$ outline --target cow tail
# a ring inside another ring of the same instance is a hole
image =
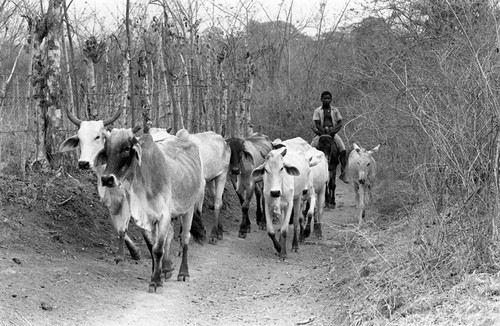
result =
[[[206,241],[206,230],[203,223],[200,210],[196,209],[193,215],[193,218],[190,232],[193,238],[197,243],[202,244]]]

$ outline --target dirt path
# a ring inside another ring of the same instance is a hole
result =
[[[193,245],[190,251],[191,280],[187,283],[176,282],[175,277],[164,284],[164,292],[159,295],[146,293],[147,286],[148,264],[144,264],[144,279],[134,285],[137,289],[129,293],[125,304],[119,301],[115,307],[109,307],[104,314],[93,316],[83,322],[88,325],[239,325],[295,325],[299,324],[322,325],[331,325],[332,316],[322,314],[329,303],[323,302],[316,302],[296,287],[297,281],[306,279],[313,269],[332,259],[335,251],[334,246],[337,228],[344,223],[353,221],[352,197],[345,185],[339,183],[338,192],[338,209],[325,212],[323,225],[324,239],[318,240],[312,237],[301,246],[298,253],[290,252],[287,260],[283,263],[275,253],[267,233],[253,228],[247,239],[237,238],[237,230],[234,226],[217,245]]]
[[[337,182],[337,209],[325,212],[323,222],[323,240],[318,240],[313,236],[300,246],[297,254],[289,250],[288,259],[284,262],[279,259],[266,232],[257,229],[253,223],[251,232],[245,240],[237,237],[238,223],[234,221],[225,223],[226,231],[225,238],[216,245],[190,245],[189,260],[191,277],[189,282],[177,282],[175,278],[181,258],[175,260],[176,270],[173,278],[164,283],[163,294],[147,294],[151,266],[144,246],[142,260],[138,262],[128,261],[119,266],[114,264],[112,253],[115,247],[105,245],[101,251],[78,244],[46,247],[25,248],[21,244],[30,240],[19,238],[16,244],[1,240],[14,230],[14,224],[9,216],[0,216],[9,225],[0,231],[0,287],[0,325],[88,325],[92,326],[105,325],[220,325],[340,325],[338,318],[333,312],[340,304],[336,296],[319,295],[329,271],[318,273],[319,269],[330,268],[337,257],[337,249],[342,241],[341,231],[349,227],[347,223],[356,222],[351,190],[341,182]],[[43,231],[53,240],[54,236],[50,231]]]

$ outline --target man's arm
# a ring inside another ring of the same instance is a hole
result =
[[[324,128],[322,127],[321,122],[320,120],[314,120],[315,126],[317,130],[321,132],[321,134],[325,134],[326,132]]]
[[[332,129],[329,130],[329,134],[332,136],[336,134],[338,132],[339,132],[342,127],[342,120],[340,119],[339,121],[338,119],[335,125]]]

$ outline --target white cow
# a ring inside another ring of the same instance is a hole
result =
[[[368,151],[354,143],[353,148],[349,155],[348,162],[348,177],[352,180],[355,193],[355,199],[357,207],[360,211],[359,216],[359,227],[362,223],[362,220],[365,216],[365,207],[372,202],[372,189],[374,185],[376,173],[376,163],[372,155],[379,150],[379,145]]]
[[[62,142],[59,148],[60,153],[80,148],[80,156],[78,160],[78,167],[81,169],[91,169],[95,174],[97,178],[97,190],[103,204],[108,207],[112,224],[119,236],[118,245],[118,250],[115,256],[115,261],[117,264],[125,260],[124,247],[126,245],[133,260],[140,260],[140,249],[128,235],[127,231],[130,219],[130,208],[124,192],[121,188],[108,188],[103,186],[101,180],[101,176],[106,166],[94,166],[94,160],[98,152],[104,148],[105,135],[110,133],[104,128],[111,124],[120,116],[121,110],[118,110],[111,118],[94,121],[87,121],[81,120],[76,117],[68,110],[67,115],[70,121],[79,127],[77,134],[68,138]],[[150,133],[152,133],[154,141],[159,141],[176,136],[169,134],[167,130],[163,129],[151,128]],[[144,237],[149,236],[143,232]]]
[[[298,150],[303,152],[308,160],[311,171],[308,183],[308,190],[303,199],[306,201],[307,217],[305,230],[301,227],[300,242],[310,235],[311,227],[317,238],[322,238],[321,222],[324,210],[326,189],[330,176],[328,169],[328,161],[323,152],[313,147],[306,141],[300,137],[296,137],[283,141],[277,139],[273,142],[273,146],[277,148],[284,146]]]
[[[231,154],[231,149],[222,136],[212,131],[190,134],[186,129],[181,129],[176,133],[176,137],[188,139],[193,142],[198,146],[203,169],[203,175],[206,182],[206,186],[211,194],[214,198],[214,210],[215,224],[211,229],[210,243],[215,244],[218,240],[222,240],[223,236],[223,227],[220,218],[220,210],[222,206],[222,199],[229,166],[229,162]]]
[[[194,212],[201,214],[205,184],[198,146],[189,140],[176,137],[156,143],[149,133],[136,139],[131,129],[114,129],[106,138],[105,147],[96,155],[95,166],[106,164],[105,170],[101,178],[104,187],[124,189],[129,200],[131,214],[138,226],[153,233],[153,237],[146,240],[153,262],[153,272],[149,286],[149,292],[158,292],[164,284],[160,276],[166,262],[170,267],[172,263],[170,259],[165,260],[165,256],[169,256],[170,243],[173,235],[171,224],[172,219],[178,218],[182,223],[182,259],[178,276],[178,281],[185,281],[189,279],[188,259],[187,255]],[[201,241],[203,237],[196,238],[194,232],[195,239]]]
[[[294,231],[292,243],[292,250],[298,251],[298,231],[299,219],[301,215],[301,207],[303,191],[307,189],[310,171],[309,164],[303,152],[295,150],[292,148],[280,148],[269,152],[266,157],[264,162],[251,173],[254,178],[263,178],[263,193],[265,200],[265,211],[267,231],[273,243],[275,248],[283,260],[287,257],[286,244],[287,235],[292,209],[294,210],[293,225],[294,223]],[[279,217],[280,225],[280,242],[276,238],[273,223],[273,216]]]
[[[63,152],[80,148],[80,155],[77,166],[81,169],[90,169],[97,175],[97,187],[98,193],[103,203],[108,207],[112,223],[119,236],[118,246],[118,250],[115,256],[115,262],[118,263],[124,260],[125,256],[124,251],[124,243],[127,247],[133,260],[140,260],[140,249],[126,233],[130,219],[130,209],[123,190],[118,188],[112,189],[103,187],[101,180],[101,176],[105,166],[95,167],[94,160],[98,152],[104,148],[104,136],[106,132],[105,126],[110,125],[120,116],[121,110],[117,110],[114,116],[108,119],[93,121],[83,121],[77,118],[67,110],[69,120],[79,127],[77,134],[64,140],[59,147],[59,151]]]

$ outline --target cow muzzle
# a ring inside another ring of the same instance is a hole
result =
[[[275,198],[279,198],[281,195],[281,191],[279,190],[272,190],[274,191],[270,191],[270,193],[271,197]]]
[[[90,163],[87,161],[80,161],[78,162],[78,166],[81,170],[82,169],[86,170],[90,168]]]
[[[115,187],[119,184],[118,183],[115,176],[111,174],[112,175],[102,175],[101,177],[101,181],[104,187]]]
[[[233,175],[237,175],[240,174],[240,169],[238,168],[233,168],[232,167],[231,172]]]

